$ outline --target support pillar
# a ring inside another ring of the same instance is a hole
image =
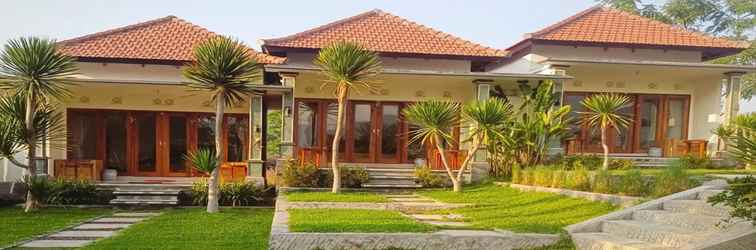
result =
[[[264,138],[263,129],[263,95],[251,95],[250,98],[249,121],[249,142],[248,153],[249,157],[248,164],[247,179],[262,184],[264,179],[263,172],[264,162],[262,158],[262,147]]]
[[[739,104],[741,97],[741,81],[743,72],[729,72],[724,74],[726,77],[724,82],[725,86],[724,87],[725,91],[724,95],[723,120],[724,124],[728,124],[738,115],[739,109]]]
[[[487,158],[487,150],[486,145],[482,145],[477,152],[471,152],[469,153],[475,153],[470,164],[470,172],[469,179],[466,179],[467,182],[478,182],[485,179],[488,175],[490,171],[490,165]],[[477,84],[476,89],[476,97],[477,101],[484,101],[490,99],[491,81],[483,80],[476,80],[475,83]],[[465,137],[469,136],[469,131],[465,131]],[[470,145],[465,145],[469,149]]]
[[[281,135],[280,154],[282,158],[286,159],[294,157],[294,107],[294,102],[293,91],[296,79],[296,74],[288,73],[281,73],[282,85],[292,89],[292,91],[282,94],[282,117],[283,123],[281,127]]]

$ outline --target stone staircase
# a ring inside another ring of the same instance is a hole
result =
[[[728,208],[720,206],[713,206],[707,203],[706,199],[722,191],[721,187],[699,187],[699,188],[676,194],[607,215],[579,224],[573,225],[567,228],[578,249],[589,250],[629,250],[652,249],[656,250],[687,249],[756,249],[756,228],[749,221],[735,220],[729,223],[722,223],[723,219],[728,218]],[[744,239],[747,243],[743,244]]]
[[[130,184],[112,184],[110,185],[116,198],[110,201],[110,204],[115,205],[122,205],[145,206],[155,205],[162,206],[173,206],[178,205],[178,197],[181,191],[189,189],[188,186],[180,184]]]
[[[413,165],[408,164],[406,165],[399,165],[390,167],[378,168],[373,167],[367,169],[369,177],[369,181],[361,186],[364,188],[398,189],[405,189],[420,188],[421,186],[415,182],[416,178],[414,174],[415,169]]]

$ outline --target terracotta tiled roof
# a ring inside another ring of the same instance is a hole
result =
[[[480,45],[416,23],[380,10],[373,10],[368,12],[334,22],[302,32],[288,36],[279,38],[262,40],[264,47],[304,48],[313,49],[321,48],[336,41],[351,41],[360,43],[369,49],[379,52],[415,54],[442,55],[480,57],[505,57],[508,52]]]
[[[188,22],[174,16],[165,17],[123,27],[105,31],[63,41],[59,43],[62,52],[70,56],[82,58],[168,61],[184,62],[193,60],[192,49],[198,43],[204,40],[218,35],[201,27]],[[254,51],[250,48],[256,58],[260,63],[275,64],[283,63],[285,58],[277,57]]]
[[[700,33],[688,31],[671,25],[612,8],[597,6],[579,13],[560,22],[528,35],[526,39],[574,42],[607,43],[649,45],[711,48],[741,49],[748,48],[750,44],[710,36]]]

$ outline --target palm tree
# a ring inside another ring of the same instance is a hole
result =
[[[746,165],[746,168],[751,168],[756,162],[756,113],[748,113],[739,115],[733,119],[730,123],[722,125],[713,132],[725,142],[727,151],[731,153],[733,157],[737,159]]]
[[[629,97],[619,94],[607,93],[590,96],[581,101],[581,103],[588,111],[579,113],[583,115],[583,123],[592,127],[598,125],[601,131],[601,142],[604,153],[603,169],[608,171],[608,165],[609,161],[608,157],[609,153],[609,148],[607,144],[608,130],[610,127],[614,127],[620,134],[620,128],[628,127],[630,120],[619,111],[629,104]]]
[[[463,121],[470,125],[469,136],[468,141],[472,142],[471,148],[456,175],[457,182],[454,188],[455,193],[461,191],[460,181],[464,172],[475,155],[482,145],[491,145],[492,141],[503,137],[502,132],[512,116],[512,106],[506,100],[497,98],[492,98],[487,100],[474,102],[464,106],[462,111]]]
[[[455,192],[461,190],[461,178],[456,178],[449,164],[443,147],[444,143],[454,141],[451,132],[453,128],[459,124],[460,104],[448,101],[431,100],[412,104],[403,110],[403,114],[408,121],[419,127],[411,132],[411,143],[419,142],[425,145],[435,147],[440,155],[442,163],[454,187]]]
[[[54,40],[33,37],[9,40],[0,54],[0,89],[8,90],[10,95],[22,96],[26,107],[24,116],[25,134],[24,141],[28,162],[25,167],[31,176],[35,176],[37,171],[35,161],[37,134],[45,134],[40,128],[35,128],[33,122],[37,108],[42,104],[48,103],[53,99],[61,99],[69,95],[69,91],[64,86],[70,83],[66,80],[76,73],[77,68],[73,59],[59,52]],[[25,211],[31,211],[37,203],[35,198],[31,192],[27,192]]]
[[[183,72],[184,77],[190,81],[185,85],[193,90],[210,92],[212,100],[216,102],[215,123],[215,155],[223,155],[222,135],[224,108],[243,102],[244,98],[254,93],[252,82],[259,79],[261,68],[250,52],[249,48],[242,43],[228,38],[219,36],[205,41],[199,44],[194,48],[193,55],[195,59]],[[208,196],[207,213],[213,213],[218,212],[219,190],[219,176],[220,166],[216,166],[211,172],[208,184]]]
[[[341,178],[338,163],[339,142],[341,138],[344,121],[344,112],[350,92],[354,88],[362,87],[370,89],[374,87],[374,82],[370,81],[381,71],[381,62],[378,56],[375,52],[369,51],[359,44],[351,42],[338,42],[322,48],[314,60],[314,64],[318,66],[327,79],[323,85],[335,84],[335,92],[338,103],[336,127],[331,150],[331,165],[334,177],[333,179],[332,192],[336,193],[340,192],[341,184]]]

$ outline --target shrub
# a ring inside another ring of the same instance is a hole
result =
[[[575,170],[581,168],[585,168],[591,170],[598,169],[602,164],[602,158],[596,155],[569,155],[571,156],[564,157],[562,161],[562,168],[565,170]]]
[[[288,160],[283,169],[281,174],[282,180],[284,185],[291,187],[318,187],[321,178],[321,174],[319,172],[319,168],[315,164],[311,163],[307,163],[303,165],[299,165],[296,160]]]
[[[22,183],[25,187],[25,189],[29,192],[35,197],[38,202],[44,202],[49,196],[51,188],[51,182],[45,177],[30,176],[28,175],[23,177]]]
[[[731,218],[742,218],[750,221],[756,226],[756,178],[752,176],[747,176],[743,178],[737,178],[728,182],[730,184],[726,190],[716,195],[709,198],[707,201],[713,205],[722,204],[732,208],[729,213]],[[725,220],[731,220],[729,218]]]
[[[533,170],[529,169],[524,169],[520,171],[521,176],[520,177],[520,184],[525,185],[533,185],[534,178],[533,177]]]
[[[433,173],[432,168],[425,166],[427,167],[420,167],[416,168],[414,173],[416,178],[416,182],[424,187],[430,187],[428,188],[438,187],[442,187],[446,186],[445,181],[439,176]]]
[[[681,166],[688,169],[707,168],[712,168],[714,167],[710,158],[707,156],[700,157],[698,156],[688,154],[680,157],[678,161]]]
[[[522,180],[522,174],[521,172],[522,170],[520,166],[516,164],[515,163],[512,167],[512,171],[511,182],[515,184],[521,184]]]
[[[262,198],[264,191],[262,188],[258,187],[252,182],[231,182],[220,185],[220,192],[221,194],[220,198],[219,203],[223,205],[230,205],[234,207],[239,206],[247,206],[253,204],[258,201],[262,200]]]
[[[613,193],[613,180],[611,175],[609,171],[603,170],[598,170],[593,178],[593,182],[591,186],[592,192],[599,193],[609,194]]]
[[[84,204],[107,204],[113,197],[112,193],[108,191],[97,190],[96,186],[90,182],[85,180],[57,180],[52,182],[50,186],[49,196],[46,203],[53,204],[75,205]]]
[[[255,186],[255,182],[227,182],[229,183],[224,183],[219,186],[220,195],[219,200],[220,205],[229,206],[245,206],[252,205],[259,201],[263,200],[265,189]],[[192,203],[195,205],[206,205],[207,203],[208,195],[207,178],[203,178],[192,184]]]
[[[567,187],[571,189],[582,191],[590,191],[590,182],[589,173],[584,167],[580,167],[573,171],[571,171],[568,178]]]
[[[341,183],[341,187],[356,188],[360,188],[363,183],[367,183],[369,179],[368,172],[364,168],[358,167],[340,167]],[[319,181],[319,186],[324,187],[331,187],[333,180],[333,174],[330,169],[322,172]]]
[[[557,170],[553,172],[552,177],[552,181],[550,185],[550,187],[555,188],[563,188],[565,187],[567,174],[566,171],[561,170]]]
[[[614,170],[627,170],[635,168],[635,165],[633,161],[628,159],[612,159],[609,164],[609,169]]]
[[[645,196],[648,192],[648,187],[639,169],[633,169],[626,172],[621,178],[618,192],[624,195],[635,196]]]
[[[533,185],[539,186],[548,187],[551,185],[553,171],[544,166],[538,166],[533,170],[532,175],[533,180],[531,181]]]
[[[689,189],[692,185],[692,181],[691,181],[687,172],[680,162],[675,162],[666,167],[661,173],[657,175],[654,186],[653,196],[657,197],[661,197],[667,195],[679,192]]]

